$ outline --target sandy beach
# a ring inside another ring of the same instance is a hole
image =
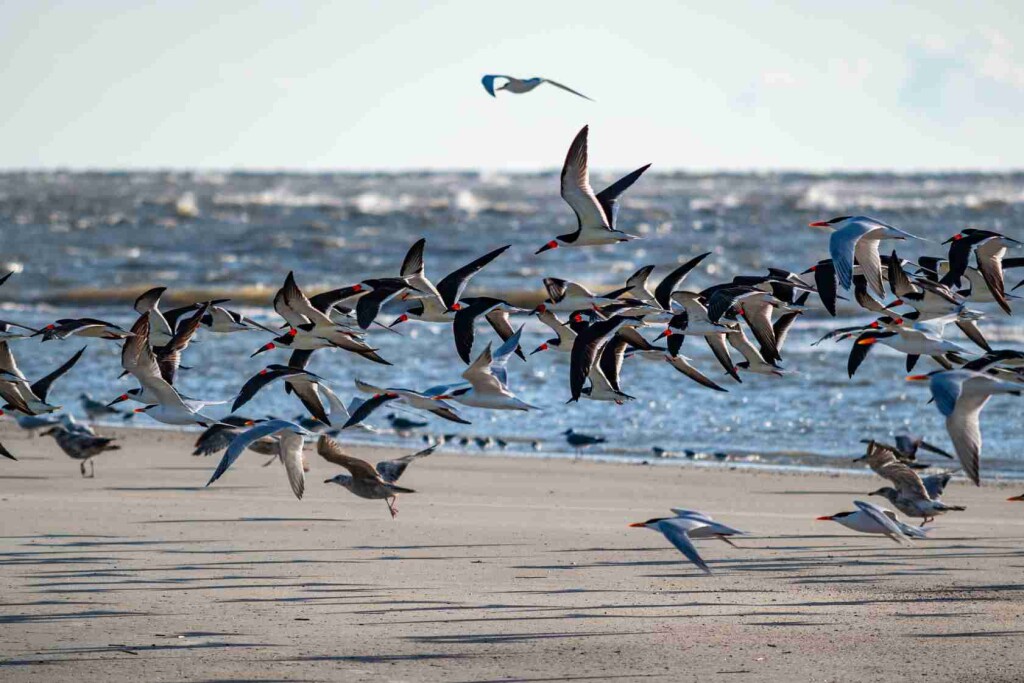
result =
[[[337,472],[311,452],[306,499],[294,500],[280,464],[262,468],[265,457],[248,453],[213,489],[202,488],[216,460],[189,456],[190,434],[155,431],[117,431],[124,449],[97,458],[95,479],[85,479],[50,438],[29,439],[6,423],[0,438],[22,460],[1,463],[3,627],[1,669],[4,680],[294,680],[323,681],[760,680],[873,681],[909,676],[940,680],[1020,680],[1023,507],[1004,501],[1016,489],[952,483],[945,498],[968,506],[967,512],[942,518],[930,539],[904,549],[883,538],[861,536],[814,517],[840,511],[877,485],[871,478],[436,454],[410,468],[402,482],[418,491],[399,500],[399,519],[392,521],[383,502],[360,500],[322,481]],[[626,524],[665,514],[670,506],[696,507],[752,534],[733,547],[706,540],[699,545],[715,574],[705,577],[655,533]],[[352,453],[373,460],[395,454],[354,448]]]

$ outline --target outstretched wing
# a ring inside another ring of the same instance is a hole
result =
[[[669,541],[689,560],[707,574],[711,574],[711,570],[700,556],[684,528],[675,523],[670,519],[658,522],[658,528]]]
[[[264,437],[271,436],[282,430],[290,430],[302,434],[306,431],[300,426],[286,420],[274,419],[259,424],[237,435],[232,441],[206,486],[210,485],[221,477],[246,449],[252,443]]]
[[[327,435],[321,435],[317,444],[317,453],[326,460],[347,469],[355,479],[364,479],[375,480],[379,479],[377,472],[368,462],[348,455],[344,453],[340,444]]]
[[[397,481],[411,462],[419,458],[428,456],[434,452],[439,445],[436,444],[428,448],[415,453],[391,460],[379,462],[376,466],[376,471],[385,482],[389,483],[393,483]]]

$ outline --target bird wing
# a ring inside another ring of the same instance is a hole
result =
[[[700,556],[687,533],[686,529],[681,526],[673,519],[658,521],[658,529],[672,545],[676,547],[685,557],[707,574],[711,574],[711,570]]]
[[[854,252],[856,262],[861,266],[861,270],[870,289],[880,296],[884,298],[884,291],[881,274],[881,263],[877,241],[860,239],[855,244]]]
[[[571,345],[576,335],[574,331],[566,325],[560,322],[554,314],[547,310],[538,314],[538,319],[555,332],[558,337],[560,345],[565,344]]]
[[[181,356],[188,346],[210,308],[211,304],[207,303],[200,308],[176,330],[171,339],[167,344],[155,351],[162,378],[169,384],[173,385],[181,360]]]
[[[771,317],[773,306],[761,301],[750,301],[744,303],[742,309],[744,319],[749,326],[760,346],[760,351],[765,360],[770,363],[781,359],[778,348]]]
[[[372,290],[357,300],[356,304],[357,322],[360,328],[368,329],[379,313],[380,309],[385,302],[407,287],[406,283],[396,278],[379,280],[375,283]]]
[[[982,444],[982,437],[980,429],[980,413],[990,396],[976,396],[969,394],[962,394],[957,402],[954,410],[946,416],[946,427],[954,446],[955,451],[964,469],[965,473],[976,485],[980,485],[980,456]]]
[[[820,262],[814,266],[814,275],[815,285],[821,302],[828,312],[834,317],[836,316],[836,306],[837,296],[835,267],[830,259],[824,262]]]
[[[291,488],[296,497],[301,500],[304,492],[305,479],[302,461],[303,440],[302,435],[286,428],[280,435],[278,444],[280,457],[284,464]]]
[[[851,222],[843,228],[832,233],[830,237],[829,250],[836,276],[840,285],[843,289],[847,290],[851,289],[856,246],[862,236],[873,230],[877,226],[860,222]]]
[[[895,515],[890,517],[891,512],[873,504],[868,502],[855,500],[854,503],[861,511],[883,528],[885,534],[897,543],[904,544],[911,543],[898,524],[894,519]]]
[[[87,347],[83,347],[67,361],[53,371],[31,385],[30,390],[39,400],[45,402],[49,390],[53,382],[58,379],[71,369],[76,364],[83,354]]]
[[[1006,298],[1002,260],[1007,248],[997,239],[993,239],[980,244],[975,250],[976,262],[985,282],[993,297],[1007,315],[1012,313]]]
[[[504,342],[509,341],[515,334],[509,320],[509,315],[507,311],[501,310],[492,310],[485,314],[485,318],[494,330]],[[526,360],[525,356],[522,351],[517,342],[512,351],[523,360]]]
[[[490,368],[493,358],[490,342],[486,347],[462,374],[462,378],[471,384],[474,390],[480,393],[493,393],[502,391],[501,382],[495,377]]]
[[[155,287],[145,292],[136,299],[133,306],[135,311],[140,314],[149,312],[157,308],[163,293],[166,291],[167,287]]]
[[[326,315],[334,307],[340,302],[351,298],[361,293],[363,289],[361,285],[352,285],[319,293],[309,298],[310,302],[315,309],[322,312]]]
[[[661,281],[655,289],[654,296],[658,303],[667,311],[671,311],[671,297],[676,288],[695,267],[704,259],[712,253],[710,251],[700,254],[674,269],[664,278]]]
[[[911,294],[919,293],[920,289],[913,284],[900,262],[900,260],[895,250],[894,250],[889,258],[887,266],[889,285],[892,292],[896,297],[901,297]]]
[[[777,349],[781,352],[790,330],[798,317],[802,315],[802,311],[787,311],[780,316],[775,322],[773,326],[773,331],[775,336]],[[797,305],[804,306],[809,296],[809,292],[804,291],[793,303]]]
[[[957,404],[963,393],[963,386],[967,376],[960,373],[939,373],[932,376],[929,384],[932,395],[938,409],[947,418],[956,410]]]
[[[232,440],[215,471],[205,486],[208,486],[220,478],[246,449],[252,443],[262,438],[271,436],[282,430],[291,430],[300,433],[306,433],[300,426],[285,420],[275,419],[266,421],[238,434]]]
[[[396,482],[404,472],[408,465],[418,458],[425,457],[431,454],[439,447],[436,444],[428,448],[413,454],[407,455],[396,459],[378,462],[376,466],[376,471],[385,482],[390,483]]]
[[[704,375],[689,363],[685,357],[680,355],[672,356],[665,355],[665,358],[668,363],[679,372],[698,384],[717,391],[728,391]]]
[[[616,335],[603,347],[597,366],[611,388],[617,392],[621,391],[619,382],[620,374],[625,352],[629,342],[623,337]]]
[[[505,340],[492,354],[491,372],[505,387],[509,386],[507,367],[507,363],[512,354],[520,350],[520,341],[523,329],[525,325],[521,325],[519,329]]]
[[[260,371],[247,380],[240,390],[232,405],[231,412],[235,412],[247,403],[263,388],[272,382],[279,379],[297,374],[301,374],[303,371],[283,366],[270,366]]]
[[[918,474],[906,464],[898,459],[896,453],[886,446],[871,441],[868,446],[867,461],[872,470],[892,483],[902,496],[916,500],[930,500],[929,494]]]
[[[311,322],[317,325],[331,325],[332,321],[325,313],[317,309],[301,290],[294,277],[294,273],[290,271],[281,290],[285,305],[288,309]]]
[[[720,364],[732,378],[741,383],[741,381],[734,364],[725,339],[726,335],[724,333],[704,336],[707,344]],[[668,341],[672,342],[672,336]]]
[[[376,470],[368,462],[348,455],[343,452],[340,444],[326,434],[320,436],[317,445],[317,453],[326,460],[336,465],[342,466],[350,472],[354,479],[379,480],[380,478]]]
[[[438,284],[436,288],[446,308],[450,309],[458,301],[471,278],[508,249],[512,245],[506,245],[490,252],[476,259],[445,276]]]
[[[601,206],[590,184],[588,168],[588,126],[584,126],[574,139],[566,156],[561,175],[561,196],[570,206],[577,216],[579,229],[610,229]]]
[[[184,405],[183,401],[171,385],[163,379],[156,356],[151,347],[149,338],[150,324],[148,313],[141,315],[131,329],[132,335],[126,338],[123,344],[121,357],[123,369],[134,376],[144,388],[148,388],[165,405]]]
[[[940,474],[929,475],[922,478],[922,482],[931,500],[939,500],[945,488],[952,476],[948,471]]]
[[[615,228],[618,210],[618,199],[622,193],[632,186],[641,175],[652,165],[648,164],[626,175],[598,193],[596,197],[605,215],[608,227]]]
[[[485,75],[482,79],[482,84],[485,89],[492,97],[496,97],[494,82],[497,78],[511,79],[512,77],[504,75]]]
[[[564,90],[580,97],[589,101],[595,101],[591,98],[587,97],[587,96],[560,83],[543,77],[542,81]]]
[[[342,430],[358,424],[366,419],[378,408],[382,405],[390,401],[397,400],[398,396],[394,394],[383,393],[379,393],[364,401],[352,412],[349,418],[342,427]]]
[[[276,293],[273,300],[273,306],[275,311],[292,327],[298,327],[308,324],[310,321],[290,305],[286,293],[286,288],[290,281],[294,284],[292,274],[290,271],[284,285]]]
[[[296,381],[290,382],[286,380],[287,385],[300,401],[312,417],[329,426],[333,426],[318,393],[319,384],[313,381]]]
[[[400,276],[411,284],[426,297],[434,298],[442,302],[442,296],[425,274],[425,268],[423,255],[426,239],[422,237],[412,245],[404,257],[400,272]]]
[[[574,341],[570,356],[570,387],[572,400],[577,401],[581,395],[584,384],[599,353],[607,338],[619,325],[621,321],[618,315],[607,320],[598,321],[579,333]]]

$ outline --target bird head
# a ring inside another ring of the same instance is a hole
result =
[[[815,221],[808,224],[809,227],[829,229],[836,230],[840,228],[843,223],[854,217],[848,216],[839,216],[827,220]]]
[[[324,480],[324,483],[331,483],[336,484],[342,486],[346,488],[350,488],[352,481],[351,476],[343,474],[339,474],[331,478]]]
[[[659,522],[668,518],[653,518],[643,522],[637,522],[627,525],[631,528],[651,528]]]
[[[544,245],[535,252],[535,255],[538,255],[549,250],[555,249],[559,247],[559,244],[557,240],[551,240]]]
[[[539,346],[533,351],[528,355],[533,355],[539,352],[546,351],[549,347],[548,343],[545,342]]]
[[[870,496],[881,496],[891,500],[896,497],[897,493],[896,490],[891,487],[882,487],[868,494]]]

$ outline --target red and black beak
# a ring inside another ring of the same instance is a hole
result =
[[[831,227],[831,223],[828,221],[815,221],[808,224],[808,227],[813,227],[820,228]]]
[[[125,393],[110,401],[107,405],[107,407],[111,407],[121,402],[125,401],[129,399],[129,394]]]
[[[548,350],[549,346],[547,343],[543,343],[537,348],[528,355],[533,355],[539,352],[545,351]]]
[[[251,354],[250,358],[254,357],[259,354],[264,352],[273,350],[276,348],[276,344],[273,342],[269,342],[255,351]]]
[[[394,321],[389,325],[389,328],[392,328],[397,325],[405,322],[409,320],[409,316],[406,314],[402,314]]]
[[[555,240],[551,240],[535,252],[535,256],[549,250],[555,249],[559,247],[559,243]]]
[[[653,340],[656,342],[663,338],[671,336],[673,333],[670,328],[666,327],[664,331],[657,337]]]

